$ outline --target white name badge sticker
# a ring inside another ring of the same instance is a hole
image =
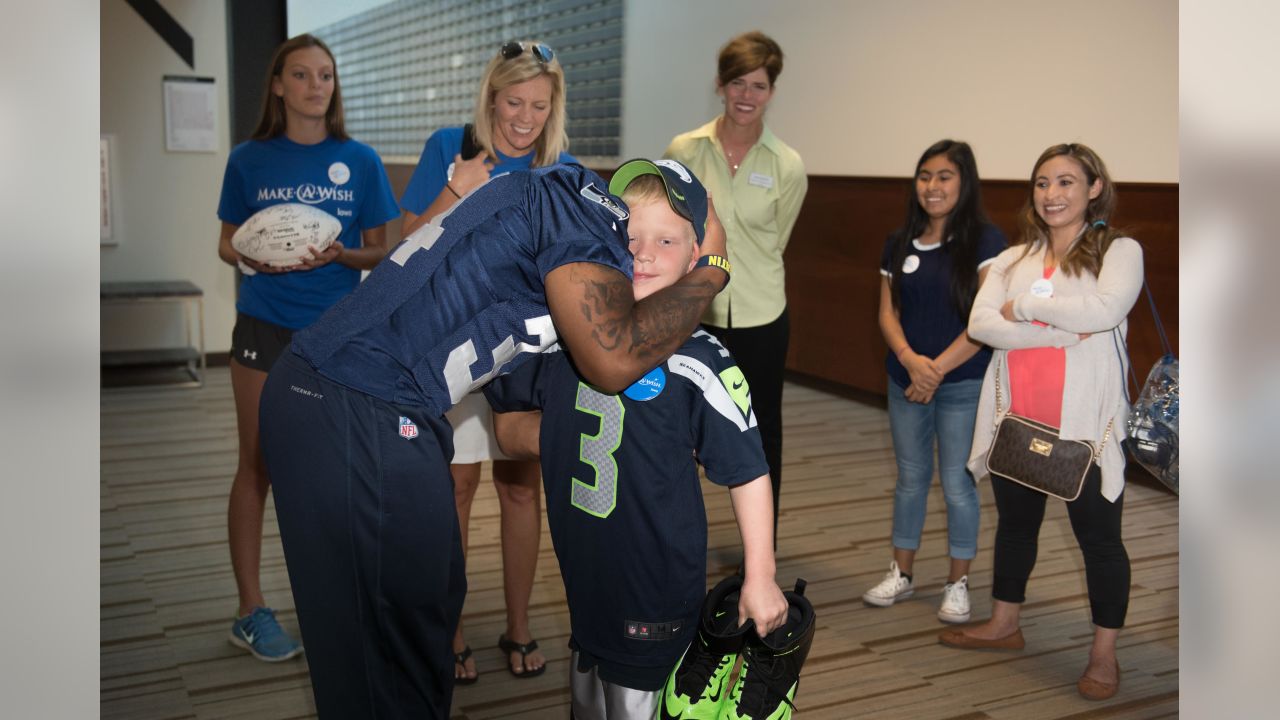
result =
[[[912,255],[908,255],[904,260],[902,268],[903,272],[908,274],[913,273],[920,267],[920,258],[914,254]]]
[[[751,173],[748,180],[749,184],[761,187],[767,189],[771,189],[774,184],[774,179],[770,176],[757,173]]]
[[[1031,284],[1030,291],[1033,296],[1041,298],[1049,298],[1053,296],[1054,287],[1051,281],[1042,277]]]

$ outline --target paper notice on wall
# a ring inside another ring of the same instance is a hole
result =
[[[217,103],[216,98],[216,86],[214,78],[165,76],[163,87],[164,110],[165,116],[166,150],[178,152],[216,152],[218,148],[216,132]]]

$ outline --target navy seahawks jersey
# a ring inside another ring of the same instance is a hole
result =
[[[405,238],[360,285],[312,325],[294,335],[292,350],[328,379],[392,403],[422,406],[441,414],[469,392],[551,345],[557,340],[545,299],[544,279],[550,271],[568,262],[594,262],[631,274],[624,208],[607,194],[607,184],[596,173],[577,165],[559,165],[530,172],[498,176],[468,195],[444,217]]]
[[[599,665],[601,679],[640,690],[658,689],[694,635],[697,613],[705,594],[707,526],[697,467],[700,460],[711,482],[731,487],[768,474],[746,380],[726,349],[700,329],[669,359],[619,395],[603,394],[581,381],[565,352],[549,351],[489,385],[484,391],[496,411],[542,409],[541,454],[548,520],[566,589],[575,648]]]

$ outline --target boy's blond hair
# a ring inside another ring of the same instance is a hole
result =
[[[667,195],[665,186],[660,176],[649,174],[636,177],[623,191],[621,198],[628,206],[644,204],[651,202],[667,202]]]
[[[639,176],[632,180],[622,192],[621,198],[628,207],[634,207],[651,203],[660,203],[669,204],[666,186],[661,178],[657,175],[648,174]],[[692,224],[688,223],[688,234],[696,253],[697,241],[697,236]]]

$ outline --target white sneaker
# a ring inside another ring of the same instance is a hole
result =
[[[883,607],[890,607],[898,600],[909,598],[914,592],[912,581],[902,575],[895,561],[892,561],[889,570],[880,583],[863,594],[862,598],[865,603],[876,606]]]
[[[955,582],[946,584],[943,589],[942,600],[937,616],[942,621],[948,623],[966,623],[970,618],[970,604],[967,583],[967,574]]]

